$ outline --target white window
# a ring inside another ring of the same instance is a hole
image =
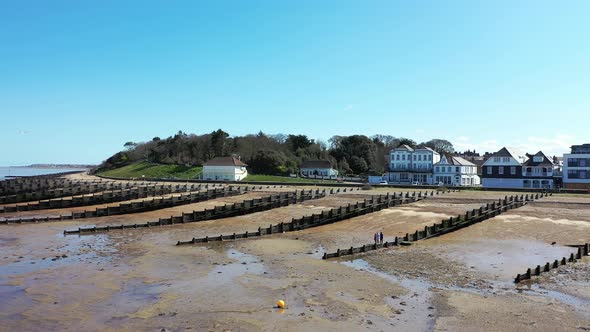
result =
[[[504,174],[504,167],[502,166],[501,165],[498,169],[498,173],[500,174]]]
[[[432,159],[432,155],[429,155],[428,158],[429,161],[433,160]]]
[[[406,154],[402,155],[402,160],[405,160],[405,155]]]
[[[492,174],[492,167],[491,166],[487,166],[487,174],[490,175]]]
[[[511,175],[515,175],[516,173],[516,167],[514,166],[513,165],[510,169],[510,173]]]
[[[460,167],[456,167],[455,170],[456,173],[460,173]]]
[[[501,158],[499,157],[494,157],[494,162],[500,162]]]
[[[436,172],[439,172],[439,167],[436,167]]]
[[[503,157],[503,162],[510,162],[510,158],[508,157]]]
[[[400,160],[400,155],[398,155],[400,154],[396,155],[396,160]]]

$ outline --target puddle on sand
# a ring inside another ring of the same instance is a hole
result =
[[[403,313],[395,325],[396,329],[408,331],[418,330],[425,331],[432,330],[435,322],[435,314],[434,310],[428,310],[431,306],[432,300],[431,284],[420,279],[401,279],[386,273],[380,271],[371,266],[368,262],[362,259],[357,259],[350,261],[345,261],[341,263],[356,270],[369,272],[394,283],[399,284],[408,290],[408,294],[395,299],[390,297],[386,298],[386,303],[395,309],[403,310]],[[400,304],[405,302],[405,305]]]
[[[216,266],[206,277],[206,282],[216,285],[221,285],[231,283],[234,278],[247,274],[254,274],[259,275],[264,273],[265,271],[264,265],[258,257],[256,256],[243,253],[234,249],[229,249],[227,252],[227,257],[237,261],[228,264]]]
[[[569,306],[571,307],[586,320],[590,320],[590,300],[561,292],[547,289],[540,285],[535,283],[529,283],[524,285],[524,287],[519,287],[520,290],[532,292],[535,295],[547,297]]]
[[[518,273],[522,274],[526,272],[527,268],[533,268],[537,265],[543,265],[547,262],[552,262],[563,257],[567,257],[575,251],[573,248],[547,244],[539,241],[523,240],[507,240],[480,239],[473,241],[467,241],[456,244],[447,245],[448,250],[446,254],[451,259],[462,262],[469,268],[473,268],[488,274],[491,280],[512,282]]]

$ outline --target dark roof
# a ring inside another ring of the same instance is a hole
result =
[[[324,169],[328,169],[332,168],[332,165],[330,161],[324,160],[316,160],[314,161],[306,161],[302,162],[300,168],[313,168]]]
[[[546,166],[551,167],[555,165],[553,163],[541,150],[534,155],[529,158],[523,165],[523,166],[527,166],[531,167],[532,166]],[[540,162],[536,162],[534,161],[534,157],[543,157],[543,160]]]
[[[448,155],[443,155],[443,156],[440,161],[434,165],[438,165],[442,163],[443,159],[444,158],[447,162],[448,165],[467,166],[476,166],[475,164],[461,157],[454,156]]]
[[[240,160],[234,157],[217,157],[208,161],[203,165],[206,166],[239,166],[243,167],[248,166]]]

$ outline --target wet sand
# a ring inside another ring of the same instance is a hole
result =
[[[145,213],[50,223],[1,226],[0,239],[0,330],[131,331],[143,330],[158,331],[242,331],[379,330],[427,331],[484,330],[554,331],[590,329],[590,258],[517,286],[512,282],[513,274],[534,265],[559,258],[570,250],[565,244],[590,242],[590,208],[590,196],[553,196],[442,237],[418,242],[411,246],[377,251],[341,260],[320,260],[324,251],[370,243],[374,232],[382,230],[389,237],[404,234],[504,197],[505,193],[483,192],[452,193],[311,229],[254,239],[178,247],[175,242],[193,237],[247,231],[356,201],[382,190],[373,190],[333,196],[254,214],[198,223],[84,236],[63,236],[62,231],[83,226],[141,222],[243,199],[238,196]],[[287,309],[280,310],[274,307],[278,299],[286,300]]]

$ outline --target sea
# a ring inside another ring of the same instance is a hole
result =
[[[83,171],[84,169],[79,168],[75,169],[61,168],[52,168],[30,167],[6,167],[0,166],[0,180],[3,180],[10,176],[30,176],[52,174],[65,172],[76,171]]]

